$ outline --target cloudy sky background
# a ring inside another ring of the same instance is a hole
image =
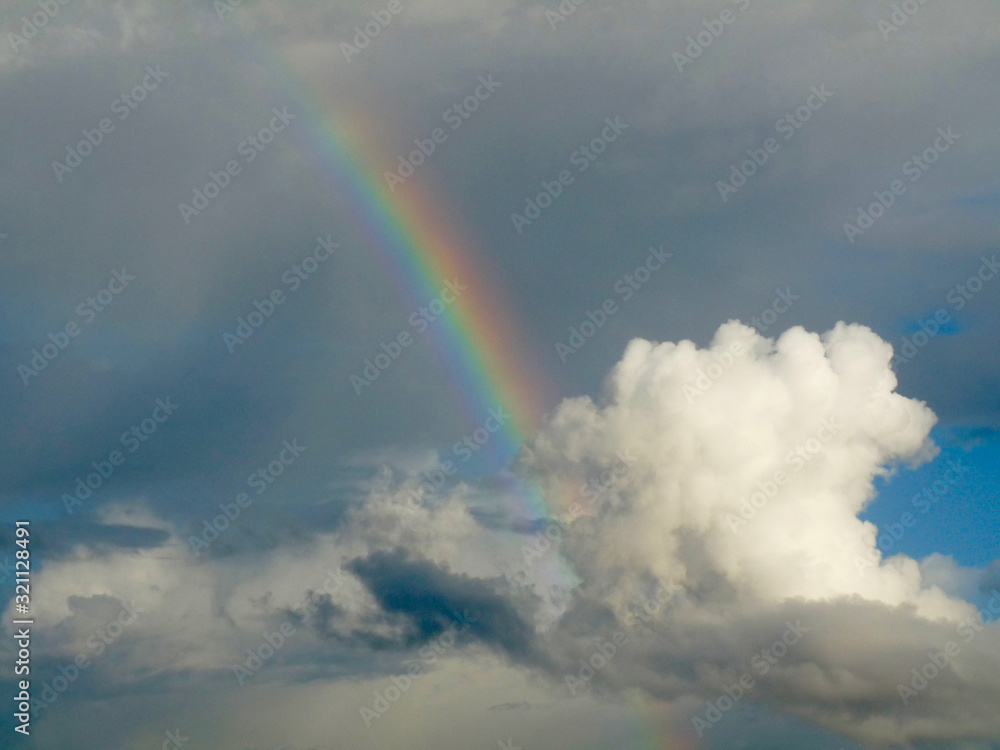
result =
[[[879,31],[894,10],[888,2],[586,2],[555,24],[556,2],[405,0],[387,28],[348,63],[341,47],[385,3],[245,1],[221,18],[211,2],[70,1],[26,44],[11,42],[38,4],[1,0],[0,261],[2,559],[14,557],[13,520],[32,520],[35,694],[80,653],[93,663],[33,721],[30,740],[0,729],[22,747],[157,748],[178,728],[193,748],[490,748],[509,741],[521,748],[998,748],[1000,630],[970,627],[1000,587],[999,295],[992,278],[958,308],[957,286],[997,261],[1000,10],[988,0],[922,5],[896,33]],[[517,334],[518,362],[545,410],[516,460],[492,443],[426,502],[407,507],[421,475],[488,418],[460,404],[434,325],[359,397],[349,379],[430,300],[405,296],[381,262],[314,135],[324,109],[383,141],[382,161],[364,162],[376,175],[395,166],[483,76],[501,84],[412,177],[467,240],[465,250]],[[341,247],[233,354],[222,341],[287,272],[328,235]],[[177,210],[271,118],[276,107],[297,116],[189,225]],[[179,407],[72,515],[61,498],[167,397]],[[168,74],[75,170],[58,180],[51,166],[147,74],[147,65]],[[583,505],[555,548],[525,558],[548,524],[519,497],[517,476],[544,489],[553,515]],[[243,490],[255,499],[232,526],[196,556],[188,539]],[[518,233],[510,216],[566,168],[576,179],[538,219]],[[908,190],[853,244],[842,227],[899,178]],[[905,705],[897,689],[951,640],[960,646],[954,662]],[[83,332],[27,384],[18,368],[70,320]],[[286,621],[296,633],[241,686],[232,668]],[[756,682],[734,709],[699,736],[694,718],[748,672]],[[716,184],[772,136],[781,148],[725,201]],[[556,345],[610,297],[619,309],[579,351],[561,357]],[[790,482],[744,526],[732,524],[742,499],[782,470]],[[674,55],[726,9],[735,18],[697,59],[679,71]],[[122,269],[136,278],[89,324],[75,310]],[[615,631],[630,638],[583,689],[566,683]],[[307,447],[260,496],[246,477],[279,456],[286,440]],[[368,728],[360,710],[415,664],[412,687]],[[570,156],[617,118],[629,127],[580,174]],[[626,302],[615,285],[662,245],[672,256]],[[131,601],[144,611],[99,656],[87,642]],[[833,93],[787,141],[775,125],[817,89]],[[751,660],[788,631],[788,622],[809,629],[765,675]],[[959,137],[914,183],[903,168],[938,139],[940,128]],[[907,362],[892,357],[942,309],[948,320]],[[677,592],[640,626],[633,609],[671,582]],[[466,610],[471,622],[429,662],[426,655]],[[0,663],[4,692],[14,692],[10,638]],[[719,361],[733,363],[693,396],[700,374]],[[799,465],[787,457],[813,440],[821,446]]]

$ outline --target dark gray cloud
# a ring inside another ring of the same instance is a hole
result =
[[[508,598],[495,590],[504,584],[499,579],[490,581],[453,573],[428,561],[409,559],[403,550],[392,552],[378,552],[350,564],[349,569],[363,581],[385,612],[403,616],[412,626],[400,645],[411,646],[423,643],[453,626],[468,636],[498,649],[514,660],[543,667],[547,660],[535,649],[533,628]]]
[[[65,554],[69,554],[73,546],[82,545],[100,553],[154,549],[162,546],[169,538],[169,533],[162,529],[113,524],[100,524],[79,521],[71,523],[38,524],[37,536],[34,542],[36,551],[40,553],[44,559],[58,559]]]

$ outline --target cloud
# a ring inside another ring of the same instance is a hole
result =
[[[618,602],[636,596],[642,574],[659,580],[680,576],[693,591],[720,575],[736,599],[778,602],[791,597],[819,599],[856,594],[894,605],[912,601],[925,615],[943,615],[951,607],[939,597],[921,590],[917,570],[859,569],[854,558],[866,559],[872,546],[857,515],[874,496],[873,480],[903,460],[920,461],[934,454],[927,437],[936,418],[924,404],[894,393],[896,380],[889,366],[892,348],[864,327],[839,325],[823,337],[793,327],[775,342],[736,322],[721,327],[709,348],[701,351],[691,342],[657,344],[633,340],[608,380],[603,406],[584,398],[565,401],[525,454],[522,466],[548,480],[567,475],[590,482],[621,455],[631,461],[630,482],[601,496],[592,517],[574,524],[568,550],[592,590],[614,589]],[[712,586],[704,596],[719,594]]]
[[[708,697],[737,681],[756,653],[778,639],[790,621],[809,630],[776,667],[758,674],[753,698],[868,743],[985,736],[1000,730],[1000,722],[988,706],[1000,693],[985,665],[1000,666],[1000,636],[992,626],[965,645],[961,624],[976,616],[975,607],[932,584],[946,579],[941,565],[928,581],[917,562],[900,555],[884,561],[874,544],[874,528],[857,516],[874,497],[873,479],[935,455],[928,433],[936,418],[926,405],[895,393],[891,347],[864,326],[839,324],[822,336],[794,327],[773,341],[734,321],[721,327],[709,347],[633,340],[610,375],[599,404],[585,398],[566,400],[525,452],[520,465],[551,487],[566,478],[590,482],[619,459],[629,462],[629,481],[611,485],[567,531],[563,550],[583,580],[562,624],[595,623],[600,611],[614,613],[613,627],[620,627],[656,583],[678,582],[685,594],[652,625],[654,635],[623,651],[594,681],[620,687],[639,686],[666,700],[693,694]],[[951,640],[964,646],[936,685],[921,695],[917,707],[904,705],[898,686]],[[563,648],[571,675],[590,651],[553,638],[554,649]]]
[[[921,575],[926,583],[937,587],[951,596],[970,601],[974,600],[982,593],[991,593],[991,579],[999,568],[997,562],[985,569],[961,566],[951,556],[934,553],[920,561]]]
[[[364,582],[385,612],[405,615],[415,629],[405,646],[422,643],[441,633],[453,623],[479,640],[499,648],[514,660],[540,666],[547,661],[536,652],[533,643],[533,628],[521,616],[510,600],[490,588],[503,585],[500,580],[486,581],[452,573],[424,560],[409,560],[401,549],[392,553],[378,552],[367,558],[353,561],[348,568]]]
[[[803,300],[785,320],[817,326],[856,313],[886,337],[922,311],[935,310],[993,247],[996,113],[981,107],[996,85],[997,5],[969,0],[960,14],[930,3],[887,41],[874,24],[887,7],[795,0],[771,7],[756,3],[683,74],[671,59],[715,12],[696,3],[585,3],[553,29],[545,14],[558,0],[403,0],[404,11],[350,64],[339,47],[385,2],[245,0],[222,20],[206,0],[72,0],[22,48],[9,42],[39,1],[12,0],[0,28],[8,171],[3,365],[14,384],[0,404],[8,430],[0,465],[13,507],[37,502],[36,669],[46,680],[131,598],[148,610],[40,726],[40,743],[57,723],[83,747],[159,746],[163,726],[134,737],[108,737],[108,726],[200,714],[198,741],[232,749],[260,744],[260,716],[279,741],[314,747],[336,732],[344,747],[395,746],[349,728],[364,675],[366,699],[456,603],[481,600],[492,614],[478,635],[512,663],[482,673],[492,682],[501,669],[531,681],[484,703],[540,706],[658,584],[676,578],[685,592],[588,684],[598,692],[641,691],[697,712],[746,669],[758,680],[749,698],[874,743],[996,734],[995,630],[989,625],[968,644],[956,629],[1000,584],[1000,568],[967,569],[942,556],[884,558],[858,514],[873,497],[872,478],[930,457],[931,409],[895,392],[884,341],[852,325],[819,337],[796,328],[774,344],[728,327],[708,350],[698,347],[724,318],[756,312],[774,285],[793,284]],[[386,169],[428,132],[478,75],[494,73],[508,94],[477,114],[423,170],[495,256],[516,307],[545,342],[557,341],[629,266],[622,253],[661,241],[643,234],[670,212],[678,246],[713,248],[712,258],[678,249],[677,264],[558,373],[564,389],[590,394],[632,335],[679,344],[632,343],[601,400],[566,400],[521,461],[556,499],[558,486],[603,488],[556,544],[581,578],[578,586],[553,548],[520,578],[522,548],[552,524],[522,515],[493,476],[410,506],[415,475],[466,429],[435,348],[413,349],[370,399],[354,399],[346,381],[357,364],[404,324],[409,308],[386,278],[347,205],[334,199],[303,127],[279,141],[192,228],[180,224],[175,206],[226,160],[273,106],[300,104],[285,72],[341,117],[359,108],[384,128]],[[900,376],[903,392],[926,398],[943,421],[996,421],[996,299],[984,293],[963,312],[961,335],[938,338]],[[531,237],[511,243],[509,210],[614,113],[632,124],[630,139],[587,173]],[[961,146],[864,238],[881,251],[837,255],[840,225],[943,124],[962,132]],[[218,339],[322,233],[334,231],[346,252],[238,354],[230,356]],[[215,514],[293,431],[318,459],[286,477],[197,561],[190,556],[187,532]],[[74,517],[65,517],[59,496],[166,392],[179,396],[181,413]],[[13,372],[123,262],[139,284],[25,390]],[[817,84],[835,96],[734,201],[721,203],[713,184]],[[161,64],[173,77],[63,184],[49,166],[134,85],[147,64]],[[258,701],[219,688],[262,631],[289,617],[302,628],[255,682],[269,687]],[[571,715],[517,712],[548,727],[540,747],[582,747],[601,731],[593,699],[577,694]],[[956,637],[963,653],[913,704],[903,707],[896,686]],[[797,618],[811,631],[765,676],[748,662]],[[444,681],[438,702],[456,721],[483,726],[466,708],[485,695]],[[423,714],[401,715],[397,740],[442,747]],[[476,650],[470,643],[427,681],[443,680]],[[606,488],[599,478],[625,456],[629,472]],[[747,349],[715,378],[731,344],[747,339]],[[994,427],[967,429],[967,448],[989,440]],[[323,589],[328,570],[344,575],[335,591]],[[342,572],[351,559],[368,578]]]
[[[560,549],[577,577],[540,575],[557,555],[533,567],[520,548],[525,532],[477,523],[468,506],[485,500],[462,483],[441,496],[414,495],[418,480],[386,467],[368,483],[369,494],[342,515],[340,526],[297,547],[196,562],[186,554],[163,556],[159,548],[92,554],[85,546],[39,572],[39,615],[55,625],[41,637],[64,644],[58,651],[39,650],[40,663],[54,665],[112,615],[118,601],[134,599],[147,611],[101,668],[92,694],[103,695],[113,680],[148,690],[163,682],[218,680],[278,620],[292,619],[298,630],[257,683],[294,683],[400,673],[401,661],[454,623],[466,624],[448,661],[462,661],[481,643],[506,657],[511,665],[557,688],[561,700],[584,700],[636,690],[699,719],[725,690],[748,678],[747,705],[760,704],[874,747],[920,741],[988,738],[1000,732],[997,714],[1000,633],[959,596],[991,580],[992,570],[970,572],[939,556],[918,562],[900,555],[885,560],[875,545],[876,529],[857,517],[874,498],[874,481],[935,456],[929,434],[936,417],[925,404],[895,393],[891,347],[864,326],[839,324],[822,336],[794,327],[772,340],[737,322],[721,326],[709,347],[634,339],[608,377],[601,399],[566,399],[524,449],[516,468],[546,488],[590,486],[585,508],[564,527]],[[106,507],[100,517],[111,528],[155,529],[168,537],[162,549],[185,550],[184,536],[141,504]],[[609,641],[618,648],[585,684],[590,697],[564,689]],[[635,615],[660,586],[676,592],[639,626]],[[919,674],[930,662],[935,676],[921,686]],[[165,662],[175,671],[142,676]],[[152,653],[135,646],[152,638],[158,644]]]
[[[518,702],[507,702],[490,706],[488,710],[493,711],[516,711],[525,710],[523,711],[531,710],[532,706],[528,701],[520,701]]]

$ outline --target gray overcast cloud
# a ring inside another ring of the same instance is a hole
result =
[[[6,638],[0,649],[2,748],[277,750],[394,748],[531,750],[857,748],[1000,749],[1000,348],[1000,149],[1000,9],[993,1],[533,0],[0,0],[0,374],[1,558]]]

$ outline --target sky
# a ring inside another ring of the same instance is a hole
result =
[[[2,748],[279,750],[405,748],[508,750],[996,749],[1000,747],[1000,395],[1000,264],[997,260],[1000,7],[989,1],[460,0],[0,0],[0,558],[5,638],[0,646]],[[15,589],[17,552],[28,550],[31,590]],[[30,617],[28,664],[16,637]]]

